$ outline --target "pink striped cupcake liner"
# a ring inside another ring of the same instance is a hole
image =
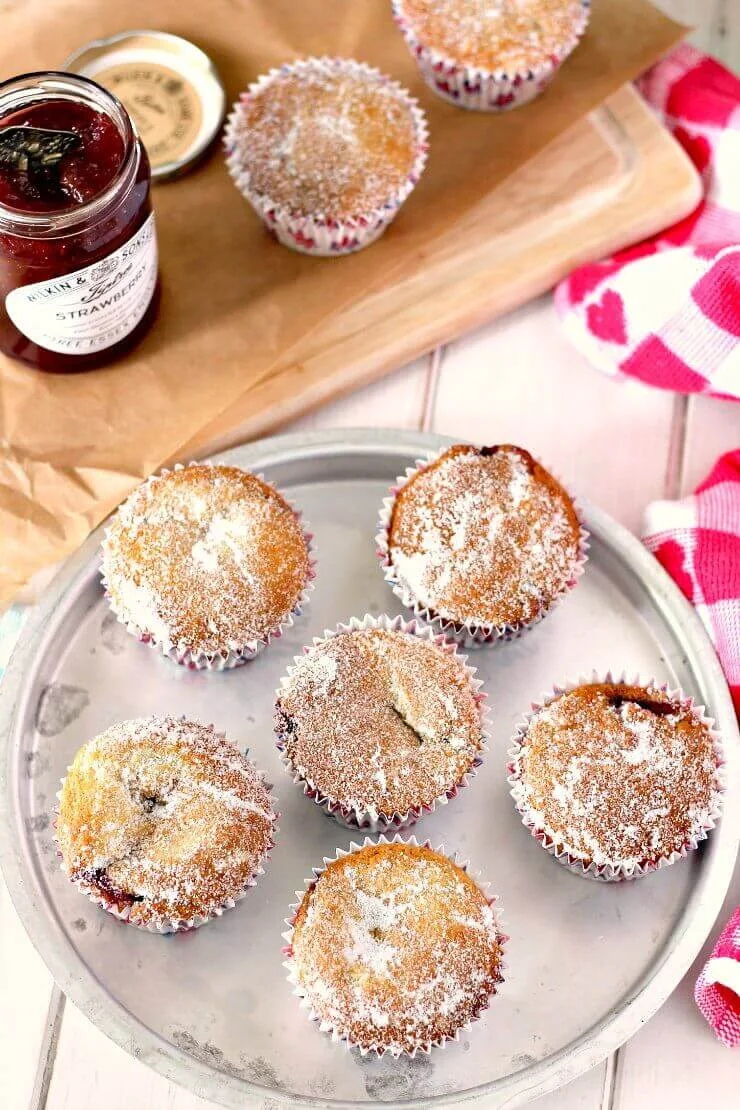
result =
[[[477,111],[494,112],[520,107],[530,102],[549,86],[563,63],[576,47],[586,30],[590,14],[590,0],[582,0],[579,19],[574,22],[572,35],[559,51],[538,64],[520,71],[494,70],[469,65],[455,60],[438,49],[421,40],[407,12],[404,0],[392,0],[393,17],[402,34],[426,84],[439,96],[458,107]]]

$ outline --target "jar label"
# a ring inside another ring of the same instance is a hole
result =
[[[5,305],[9,318],[27,338],[41,347],[57,353],[85,355],[101,351],[123,340],[142,319],[150,303],[157,282],[158,256],[154,217],[153,212],[138,231],[122,246],[106,257],[85,268],[45,281],[18,287],[7,295]]]

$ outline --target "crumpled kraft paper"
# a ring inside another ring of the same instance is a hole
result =
[[[432,147],[427,172],[391,229],[376,245],[352,257],[325,260],[303,257],[273,242],[227,176],[218,145],[207,162],[182,179],[154,187],[163,292],[160,316],[145,341],[121,363],[81,375],[50,376],[0,356],[0,610],[35,572],[69,554],[139,481],[168,461],[205,426],[268,375],[301,357],[301,345],[316,338],[326,320],[401,275],[419,267],[432,242],[511,172],[669,48],[684,32],[643,0],[595,0],[589,32],[546,95],[520,111],[487,116],[451,108],[425,88],[391,18],[389,0],[160,0],[116,0],[0,0],[0,77],[61,66],[68,54],[87,41],[122,30],[154,26],[192,39],[209,53],[222,75],[230,103],[259,73],[296,56],[329,53],[365,59],[405,83],[420,99],[429,117]]]

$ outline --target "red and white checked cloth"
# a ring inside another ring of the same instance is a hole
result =
[[[703,177],[704,198],[692,214],[661,234],[602,261],[579,268],[556,288],[555,302],[567,334],[597,368],[617,377],[635,378],[652,385],[682,393],[702,393],[740,400],[740,80],[717,62],[688,45],[681,45],[639,79],[638,88],[692,159]]]
[[[652,503],[647,510],[643,540],[695,607],[714,643],[728,681],[736,710],[740,717],[740,453],[740,448],[721,457],[709,476],[691,496],[679,501],[661,501]],[[702,972],[694,990],[697,1004],[719,1038],[727,1045],[740,1047],[740,910],[739,906],[721,936],[710,960]]]
[[[723,930],[710,958],[701,973],[695,987],[695,999],[701,1011],[721,1041],[729,1047],[740,1047],[740,907],[738,907]]]

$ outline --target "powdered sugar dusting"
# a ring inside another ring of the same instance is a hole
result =
[[[431,802],[459,782],[472,765],[482,744],[481,712],[471,682],[460,660],[447,654],[428,641],[400,631],[365,629],[342,633],[321,643],[300,659],[279,696],[275,725],[292,765],[316,790],[346,807],[390,816]]]
[[[404,1050],[453,1033],[478,1014],[501,979],[501,942],[490,905],[475,883],[448,859],[430,850],[402,844],[371,845],[350,856],[331,863],[305,898],[299,911],[292,943],[298,983],[319,1016],[360,1045],[378,1044]]]
[[[229,900],[239,896],[254,877],[271,842],[275,819],[268,791],[251,764],[236,748],[211,728],[191,721],[152,717],[121,722],[81,747],[63,784],[57,833],[66,871],[88,891],[119,908],[128,907],[133,922],[149,926],[210,915]]]
[[[629,868],[660,860],[685,847],[702,830],[718,800],[718,769],[710,732],[686,705],[672,701],[663,691],[615,684],[589,684],[563,694],[535,715],[528,727],[520,760],[521,777],[514,794],[533,826],[574,857],[601,867]]]
[[[526,72],[554,55],[559,55],[568,47],[583,21],[584,6],[581,0],[401,0],[400,8],[421,40],[454,60],[492,71],[503,70],[512,73]]]
[[[191,465],[152,480],[136,490],[115,515],[103,548],[103,569],[112,606],[120,617],[167,649],[176,646],[207,654],[239,650],[275,630],[296,606],[308,578],[309,564],[307,545],[297,516],[277,491],[250,474],[233,467]]]
[[[420,604],[447,620],[500,626],[527,623],[539,616],[571,582],[579,556],[580,527],[570,499],[554,479],[522,449],[509,446],[479,450],[461,445],[449,449],[440,458],[411,477],[396,498],[390,523],[389,555],[399,582]]]
[[[287,68],[242,100],[233,119],[234,159],[238,170],[248,176],[250,188],[294,213],[330,217],[358,217],[390,202],[407,180],[415,163],[417,142],[413,114],[405,95],[380,75],[359,70],[354,62],[342,68],[333,60],[315,59]]]

